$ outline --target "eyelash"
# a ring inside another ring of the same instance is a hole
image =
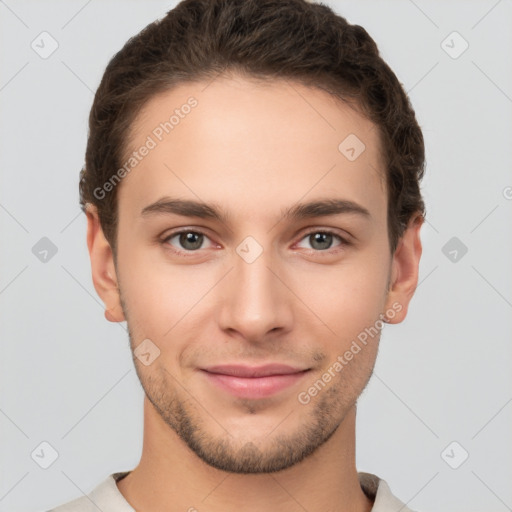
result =
[[[181,229],[168,234],[165,238],[161,240],[162,245],[168,250],[179,256],[186,257],[194,257],[201,249],[193,250],[180,250],[176,249],[168,243],[170,239],[184,233],[192,233],[202,235],[209,239],[208,235],[200,230],[190,229]],[[322,229],[313,229],[302,236],[301,241],[313,234],[324,234],[331,235],[339,240],[340,244],[333,249],[332,248],[321,250],[310,249],[309,251],[319,254],[332,255],[342,251],[345,248],[351,245],[349,241],[333,231]]]

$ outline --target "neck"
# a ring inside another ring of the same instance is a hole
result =
[[[139,465],[117,484],[121,493],[134,509],[146,512],[166,511],[229,512],[233,511],[256,512],[263,510],[279,510],[285,512],[305,511],[312,512],[330,510],[340,512],[370,512],[373,504],[361,489],[355,463],[355,425],[356,405],[351,409],[330,439],[303,461],[285,470],[267,474],[240,474],[228,473],[209,466],[190,450],[171,428],[166,425],[145,397],[144,402],[144,429],[143,452]]]

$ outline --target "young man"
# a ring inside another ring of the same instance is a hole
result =
[[[94,285],[105,305],[108,321],[127,321],[134,364],[145,393],[143,454],[137,468],[111,475],[92,492],[54,510],[60,512],[196,511],[225,512],[299,511],[380,512],[409,510],[375,474],[357,472],[355,465],[356,402],[371,377],[383,323],[401,323],[416,288],[421,251],[420,230],[425,212],[419,186],[424,170],[423,137],[406,95],[364,28],[350,24],[324,5],[298,0],[186,0],[128,42],[108,65],[91,109],[86,162],[80,181],[81,202],[88,219],[87,237]]]

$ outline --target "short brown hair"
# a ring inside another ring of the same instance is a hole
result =
[[[425,206],[421,196],[419,183],[423,176],[425,161],[423,136],[406,93],[394,73],[381,57],[375,42],[361,26],[352,24],[325,5],[304,0],[183,0],[163,18],[150,24],[129,40],[109,62],[95,95],[89,118],[89,130],[84,167],[80,174],[80,202],[83,212],[89,202],[96,206],[103,231],[115,254],[117,221],[117,186],[99,198],[97,192],[123,164],[132,125],[141,109],[153,96],[186,82],[209,81],[221,74],[235,73],[264,80],[283,79],[322,89],[345,102],[355,101],[361,112],[378,127],[386,177],[388,209],[387,217],[390,248],[393,253],[411,218],[418,213],[425,217]]]

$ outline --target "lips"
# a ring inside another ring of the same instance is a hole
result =
[[[219,365],[208,367],[201,370],[210,383],[215,385],[224,391],[241,398],[254,399],[269,397],[295,384],[305,376],[309,371],[309,369],[298,368],[284,364],[274,363],[261,366],[231,365]]]
[[[304,369],[297,368],[284,364],[272,363],[261,366],[229,365],[221,365],[208,367],[204,369],[211,373],[213,373],[247,378],[256,377],[261,377],[273,375],[287,375],[304,371]]]

